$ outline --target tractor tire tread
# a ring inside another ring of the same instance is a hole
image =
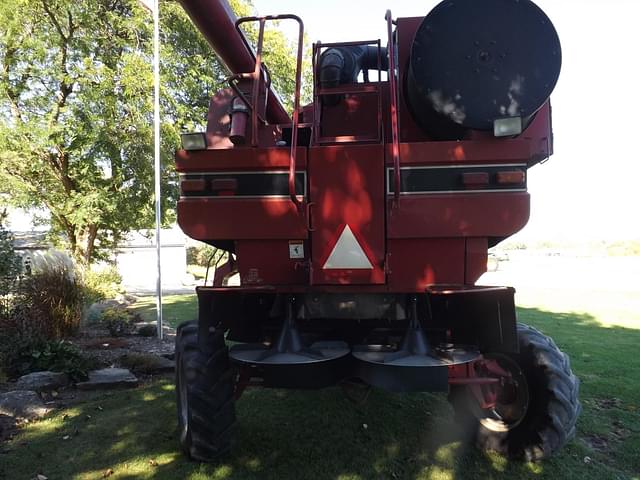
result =
[[[234,373],[228,358],[228,350],[225,344],[223,332],[219,330],[206,332],[207,339],[198,338],[199,332],[197,322],[186,322],[178,327],[176,338],[176,351],[181,363],[176,369],[177,375],[184,375],[183,379],[177,379],[177,390],[180,381],[185,382],[187,406],[187,426],[183,425],[179,409],[179,429],[186,431],[181,437],[182,448],[192,459],[205,462],[213,462],[230,451],[236,428],[234,389]],[[180,392],[177,393],[180,409]]]

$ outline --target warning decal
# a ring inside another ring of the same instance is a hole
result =
[[[374,268],[348,225],[346,225],[322,269],[372,269]]]

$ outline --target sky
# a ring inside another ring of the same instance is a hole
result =
[[[640,239],[640,149],[634,146],[640,138],[638,123],[640,119],[640,0],[536,0],[537,4],[548,14],[559,34],[563,51],[563,65],[559,81],[552,97],[555,154],[544,164],[533,167],[529,172],[529,190],[531,194],[531,217],[528,225],[513,240],[554,240],[558,241]],[[325,42],[382,38],[386,44],[385,11],[390,8],[394,17],[425,16],[438,1],[390,0],[301,2],[292,0],[253,0],[259,14],[294,13],[302,17],[309,40]]]

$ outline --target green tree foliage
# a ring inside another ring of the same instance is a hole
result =
[[[128,231],[153,226],[152,28],[151,15],[135,0],[11,0],[0,2],[0,193],[8,194],[12,204],[19,207],[44,209],[51,227],[51,239],[55,244],[61,240],[75,257],[85,263],[107,256]],[[225,85],[227,75],[206,42],[176,2],[161,2],[162,59],[162,155],[165,223],[172,220],[177,188],[173,164],[173,152],[179,144],[179,133],[203,128],[210,96]],[[271,29],[267,36],[266,56],[276,85],[286,99],[293,93],[295,60],[291,54],[294,50],[282,33]],[[232,6],[239,15],[252,14],[251,6],[243,0],[232,0]]]
[[[144,11],[135,2],[119,0],[73,1],[63,0],[13,0],[0,5],[0,94],[2,98],[0,105],[0,188],[10,194],[12,203],[25,208],[43,208],[49,213],[52,237],[62,234],[75,257],[87,263],[117,243],[128,230],[150,225],[152,187],[152,100],[150,58],[151,46],[151,28]]]

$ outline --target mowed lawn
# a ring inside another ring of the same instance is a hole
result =
[[[182,295],[173,295],[163,296],[162,301],[163,306],[162,310],[164,323],[173,327],[177,327],[177,325],[184,321],[193,320],[197,319],[197,299],[195,294],[184,294]],[[144,321],[155,322],[157,318],[156,296],[145,296],[139,298],[130,308],[131,311],[140,315]]]
[[[469,446],[451,419],[451,412],[444,395],[420,394],[397,395],[375,390],[364,405],[351,404],[337,387],[318,391],[248,390],[238,402],[238,444],[232,456],[217,465],[202,465],[186,460],[177,447],[173,381],[168,379],[132,390],[102,394],[89,402],[54,414],[42,421],[28,425],[18,437],[0,447],[0,479],[31,479],[39,472],[51,479],[241,479],[322,479],[349,480],[390,479],[555,479],[640,479],[640,312],[631,312],[626,318],[610,317],[599,307],[596,314],[554,311],[550,308],[528,306],[519,310],[519,320],[535,326],[552,337],[571,357],[574,370],[582,381],[581,394],[584,409],[578,425],[578,436],[559,455],[539,464],[511,462],[499,456],[481,453]],[[165,318],[171,323],[195,317],[195,296],[166,297]],[[140,302],[135,308],[145,315],[155,315],[152,298],[148,305]]]

